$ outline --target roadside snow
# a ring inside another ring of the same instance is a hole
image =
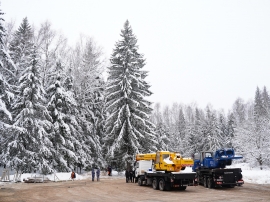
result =
[[[240,163],[238,164],[234,164],[230,167],[236,168],[240,168],[242,169],[242,173],[244,182],[258,184],[270,184],[270,168],[262,170],[259,170],[261,169],[257,167],[255,168],[251,168],[248,164],[244,163]]]

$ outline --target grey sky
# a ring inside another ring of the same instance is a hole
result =
[[[149,71],[148,82],[152,85],[151,89],[154,94],[148,99],[154,102],[159,102],[163,105],[175,102],[187,104],[195,102],[203,109],[210,102],[216,110],[222,108],[226,110],[231,108],[234,101],[240,96],[246,101],[253,99],[257,85],[261,88],[265,85],[270,91],[270,1],[226,0],[222,1],[214,0],[181,1],[141,0],[127,1],[111,0],[28,0],[1,0],[1,9],[5,12],[4,19],[9,22],[12,18],[19,25],[24,17],[28,17],[29,22],[38,25],[48,19],[52,24],[54,29],[59,30],[69,39],[70,44],[74,44],[81,34],[92,36],[98,44],[104,48],[104,52],[109,58],[116,41],[120,39],[120,31],[123,27],[124,22],[128,19],[138,40],[139,51],[144,54],[147,61],[145,69]]]

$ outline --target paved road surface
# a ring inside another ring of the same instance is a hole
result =
[[[137,184],[129,183],[125,183],[125,178],[112,176],[112,177],[103,178],[98,182],[93,182],[89,180],[82,180],[62,182],[36,183],[9,183],[0,185],[0,202],[31,202],[35,201],[50,202],[115,202],[163,202],[185,201],[200,202],[214,201],[239,202],[270,202],[270,185],[245,184],[241,187],[229,188],[207,189],[201,186],[189,187],[184,191],[175,190],[169,191],[164,191],[154,190],[149,186],[138,186]]]

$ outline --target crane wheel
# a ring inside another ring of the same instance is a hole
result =
[[[159,188],[158,183],[158,182],[157,178],[154,178],[152,182],[152,185],[153,189],[157,190]]]
[[[207,181],[207,177],[204,177],[203,184],[204,182],[204,187],[207,188],[208,186]]]
[[[142,180],[140,176],[138,179],[138,185],[141,186],[142,186]]]
[[[210,177],[209,179],[208,177],[207,182],[208,188],[211,189],[213,188],[213,183]]]
[[[159,190],[164,191],[165,191],[165,183],[164,179],[160,179],[159,184]]]

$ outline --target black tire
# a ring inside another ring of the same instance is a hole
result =
[[[159,190],[164,191],[166,190],[166,187],[164,179],[160,179],[159,184]]]
[[[158,182],[157,178],[154,178],[152,182],[152,185],[153,189],[157,190],[159,188],[158,183]]]
[[[207,183],[209,189],[212,189],[213,187],[213,182],[211,178],[208,178]]]
[[[138,177],[138,185],[141,186],[142,186],[143,182],[142,184],[142,180],[141,177]]]
[[[207,178],[205,176],[204,178],[204,182],[203,180],[204,183],[204,187],[207,188],[208,186],[207,182]]]

